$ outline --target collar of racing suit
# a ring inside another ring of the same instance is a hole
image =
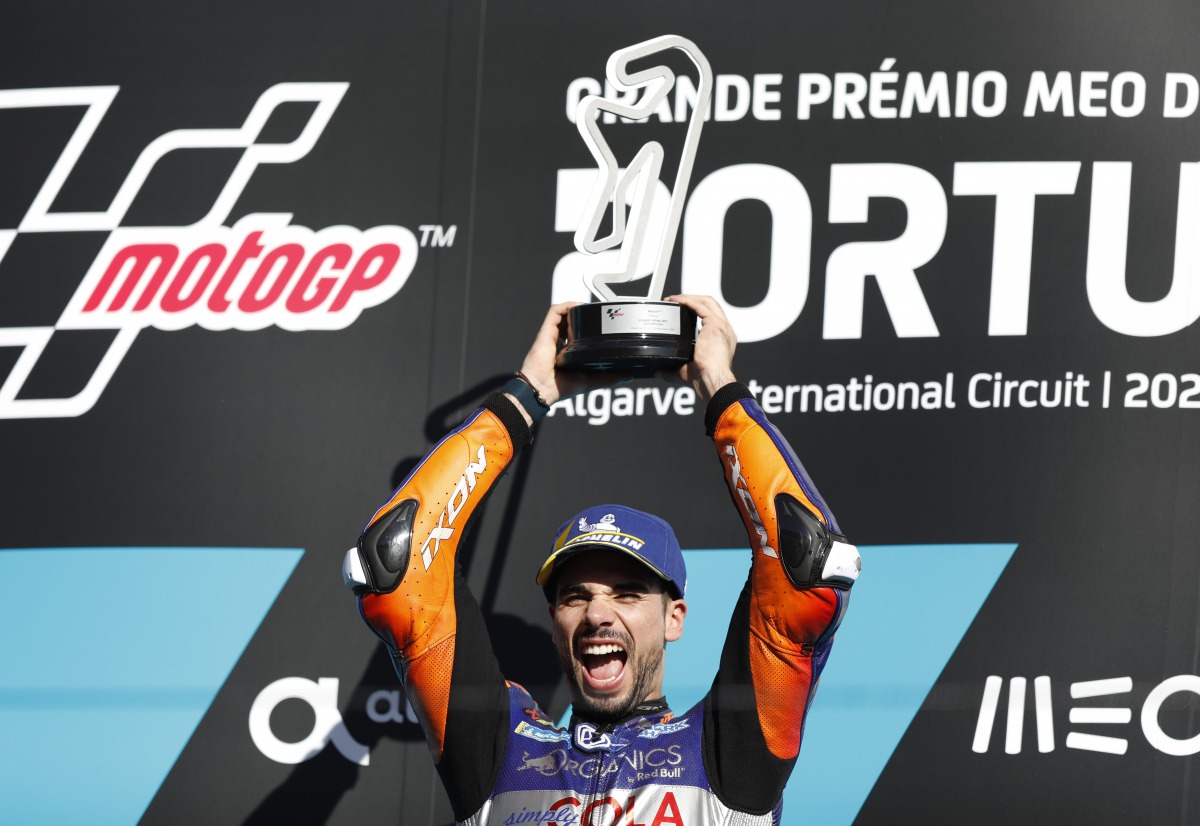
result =
[[[665,696],[659,698],[646,700],[634,707],[629,714],[614,720],[595,721],[573,712],[570,722],[570,729],[574,730],[575,725],[580,722],[590,722],[594,724],[599,732],[610,731],[636,718],[669,712],[670,708]]]

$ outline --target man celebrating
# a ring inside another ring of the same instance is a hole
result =
[[[359,597],[361,615],[387,646],[424,730],[458,822],[466,824],[550,824],[554,826],[744,826],[780,823],[782,792],[799,751],[805,718],[860,564],[792,450],[731,371],[736,336],[717,303],[708,297],[678,296],[671,299],[696,311],[702,323],[693,359],[678,372],[707,406],[705,420],[753,551],[749,578],[736,606],[712,688],[700,703],[679,716],[670,711],[662,692],[664,646],[681,636],[687,609],[685,564],[671,526],[654,516],[620,505],[597,505],[565,522],[536,578],[547,598],[555,645],[571,690],[574,712],[568,729],[556,728],[521,687],[503,679],[490,646],[480,610],[456,569],[454,553],[471,514],[556,400],[583,392],[585,377],[553,368],[568,304],[552,306],[517,376],[432,450],[372,520],[344,562],[343,576]]]

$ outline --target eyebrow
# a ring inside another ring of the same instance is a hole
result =
[[[615,583],[612,587],[612,592],[636,592],[646,594],[651,593],[652,589],[647,583],[640,581],[629,581],[631,582]],[[578,594],[591,597],[592,591],[580,583],[572,585],[568,585],[561,588],[559,595],[564,596],[571,594]]]

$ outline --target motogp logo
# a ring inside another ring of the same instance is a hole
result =
[[[196,325],[209,330],[259,330],[273,325],[289,331],[344,329],[366,308],[383,303],[402,288],[416,264],[418,242],[411,230],[398,226],[379,226],[364,230],[341,225],[317,230],[291,224],[292,214],[254,214],[241,217],[232,227],[224,225],[259,164],[289,164],[306,156],[320,137],[348,88],[348,83],[281,83],[263,91],[239,129],[177,129],[155,139],[140,153],[108,208],[100,212],[54,212],[50,209],[120,88],[111,86],[0,90],[0,109],[86,107],[81,120],[16,229],[0,229],[0,262],[20,233],[108,231],[107,239],[53,327],[0,327],[0,347],[22,347],[16,364],[0,386],[0,418],[75,417],[91,410],[143,327],[172,331]],[[206,216],[188,226],[122,226],[122,219],[159,161],[174,150],[239,149],[243,154]],[[117,334],[82,391],[69,398],[15,398],[56,330],[114,330]],[[316,104],[298,136],[289,143],[259,142],[264,127],[277,106],[295,102]]]

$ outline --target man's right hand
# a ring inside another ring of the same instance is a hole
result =
[[[582,373],[567,371],[558,371],[555,366],[555,360],[566,333],[566,317],[569,310],[580,302],[564,302],[551,306],[519,370],[548,404],[552,405],[558,400],[576,395],[585,389],[585,379]]]
[[[596,373],[574,370],[558,370],[555,365],[556,358],[566,339],[567,317],[569,310],[580,302],[564,302],[551,306],[520,368],[520,372],[550,406],[562,399],[570,398],[595,388],[611,386],[633,378],[630,374],[614,371]]]

